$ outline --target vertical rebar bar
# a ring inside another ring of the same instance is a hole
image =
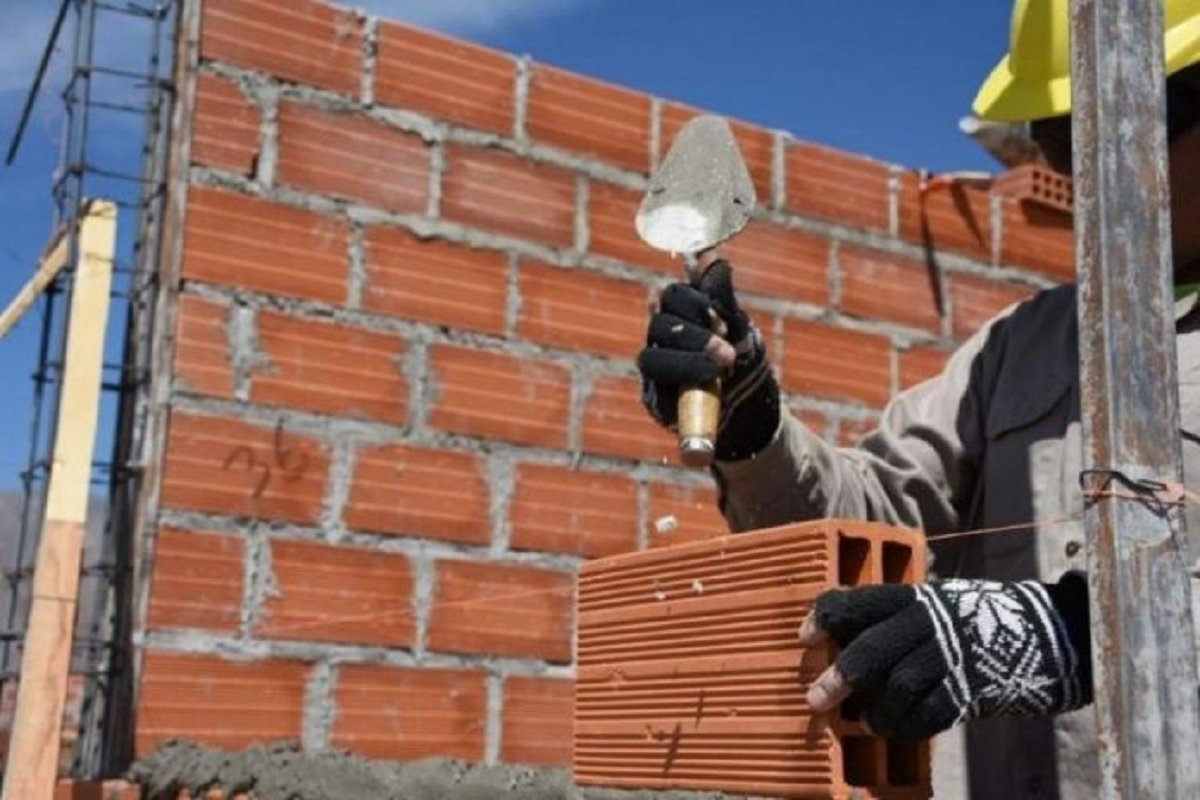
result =
[[[107,175],[129,175],[127,164],[91,163],[91,141],[105,132],[89,112],[112,107],[92,77],[101,74],[145,90],[143,139],[138,143],[143,176],[138,182],[139,203],[133,204],[113,198],[129,217],[120,224],[127,231],[136,230],[132,260],[138,264],[127,280],[134,287],[155,282],[157,244],[165,194],[165,165],[172,107],[173,23],[177,0],[155,0],[154,5],[119,6],[94,0],[62,0],[73,26],[70,67],[62,97],[65,112],[57,166],[52,185],[56,226],[68,236],[68,265],[44,298],[41,336],[37,357],[27,470],[23,474],[24,499],[9,588],[8,631],[19,631],[26,626],[21,600],[28,594],[30,574],[21,564],[37,544],[40,521],[39,508],[54,442],[60,386],[56,384],[62,363],[74,266],[80,255],[75,237],[83,207]],[[143,295],[117,292],[126,304],[122,377],[112,389],[120,394],[114,427],[113,468],[108,474],[111,513],[105,529],[101,562],[115,565],[97,575],[106,585],[94,587],[104,614],[95,620],[80,618],[75,638],[76,658],[72,673],[87,676],[80,731],[72,771],[77,777],[119,773],[128,766],[131,708],[129,640],[131,629],[129,571],[132,519],[138,472],[125,462],[140,456],[138,432],[145,404],[147,351],[152,341],[154,319]],[[107,56],[98,46],[114,17],[138,18],[148,41],[148,65],[143,72],[97,63]],[[1,637],[0,674],[14,675],[17,637]],[[104,159],[121,158],[108,149],[101,154]]]

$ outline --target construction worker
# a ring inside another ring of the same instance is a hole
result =
[[[1053,288],[1002,313],[960,347],[940,375],[900,394],[884,411],[878,427],[853,448],[833,448],[795,419],[781,400],[756,327],[737,303],[729,263],[716,260],[698,283],[667,286],[649,325],[646,348],[639,357],[644,403],[660,424],[673,425],[679,388],[723,376],[723,413],[714,468],[722,512],[735,532],[818,518],[860,518],[921,529],[931,535],[1034,523],[1021,530],[931,543],[937,580],[916,587],[893,585],[834,591],[821,596],[799,634],[806,645],[834,639],[840,647],[836,663],[810,684],[807,700],[816,711],[831,710],[852,694],[870,730],[897,738],[921,738],[949,730],[935,746],[934,786],[939,796],[954,798],[1094,798],[1099,782],[1092,690],[1082,511],[1076,296],[1074,286]],[[1028,122],[1048,165],[1070,174],[1069,0],[1016,0],[1010,50],[979,91],[973,110],[983,119]],[[1165,0],[1168,123],[1176,284],[1200,279],[1200,0]],[[1193,485],[1200,482],[1200,301],[1193,290],[1178,301],[1177,332],[1185,473]],[[1200,542],[1200,513],[1191,507],[1186,524],[1194,542]]]

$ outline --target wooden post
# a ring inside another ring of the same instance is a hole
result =
[[[92,462],[99,410],[103,355],[116,242],[117,205],[106,200],[88,203],[79,226],[78,250],[79,258],[74,279],[52,468],[47,489],[45,512],[34,571],[32,601],[26,630],[12,734],[4,778],[3,800],[52,800],[58,769],[62,722],[75,619]]]

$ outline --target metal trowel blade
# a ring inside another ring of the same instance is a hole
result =
[[[665,158],[651,176],[649,186],[635,219],[636,228],[641,238],[652,247],[673,253],[691,255],[713,248],[739,232],[749,220],[757,201],[754,185],[729,123],[722,117],[706,115],[694,118],[681,129]]]

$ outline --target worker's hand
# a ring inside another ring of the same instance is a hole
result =
[[[813,646],[832,639],[841,649],[834,663],[809,686],[807,699],[814,712],[829,712],[853,694],[863,711],[862,721],[872,732],[899,739],[927,738],[965,719],[1003,715],[1046,715],[1077,708],[1092,700],[1086,579],[1080,574],[1068,574],[1056,585],[1028,581],[1010,584],[965,579],[917,585],[883,585],[825,592],[799,631],[802,645]]]
[[[680,388],[703,385],[718,377],[722,379],[722,414],[715,447],[718,460],[741,460],[758,452],[771,441],[779,422],[779,388],[769,368],[759,332],[738,304],[732,281],[732,269],[726,260],[718,260],[710,265],[696,284],[676,283],[665,287],[648,326],[646,345],[637,362],[643,378],[642,402],[661,425],[674,429]]]

